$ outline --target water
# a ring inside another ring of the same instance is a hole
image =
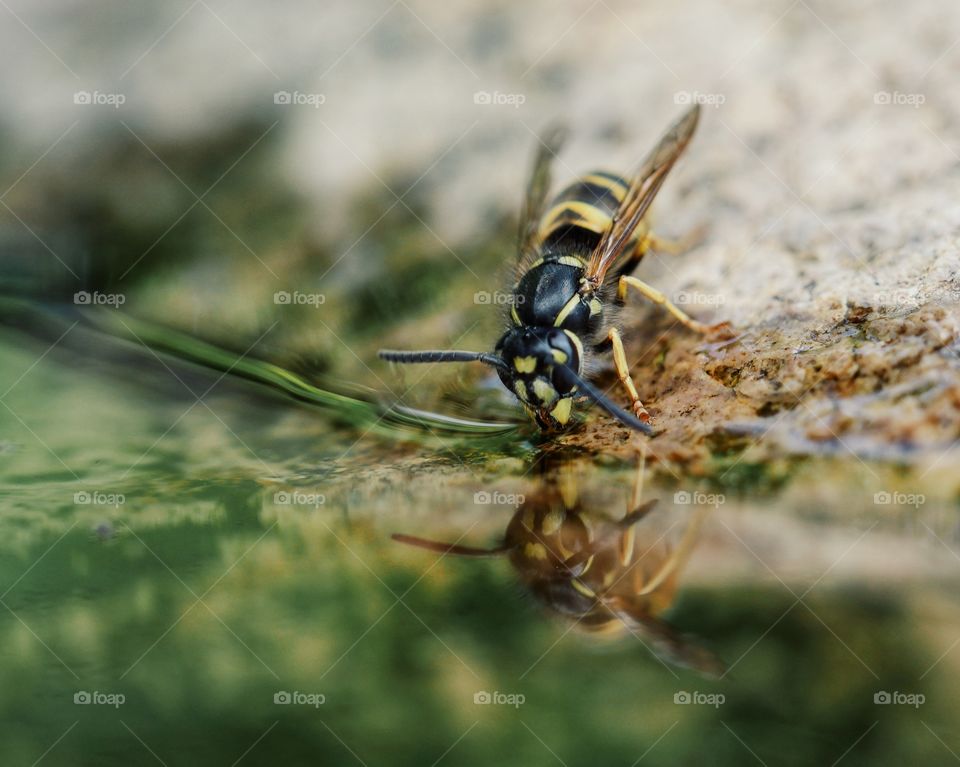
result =
[[[614,461],[538,445],[523,428],[493,437],[425,434],[394,426],[373,430],[348,407],[307,407],[258,384],[105,334],[85,319],[44,355],[76,316],[33,308],[29,334],[12,322],[0,334],[2,531],[0,635],[5,764],[263,764],[313,762],[348,764],[671,764],[705,760],[716,764],[942,763],[958,711],[953,688],[960,620],[955,598],[959,570],[951,500],[931,496],[919,509],[860,501],[872,468],[828,458],[791,464],[784,481],[740,490],[644,468],[643,459]],[[464,557],[398,542],[394,533],[480,549],[513,544],[502,556]],[[589,595],[608,570],[618,577],[600,617]],[[541,565],[559,552],[568,557],[569,577]],[[587,525],[598,551],[588,570],[584,569]],[[618,526],[624,516],[652,501],[655,506]]]

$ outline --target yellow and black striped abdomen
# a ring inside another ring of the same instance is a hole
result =
[[[541,221],[538,233],[541,243],[564,238],[569,234],[579,234],[581,238],[591,232],[596,240],[610,227],[613,215],[621,203],[629,187],[629,181],[619,175],[598,171],[579,178],[560,191],[553,199]],[[636,233],[637,240],[647,232],[642,222]]]

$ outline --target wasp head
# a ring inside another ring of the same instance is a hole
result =
[[[579,338],[570,331],[549,327],[517,327],[508,331],[499,341],[494,353],[453,350],[399,351],[382,349],[378,356],[388,361],[402,363],[463,362],[479,362],[495,367],[503,384],[518,397],[530,415],[544,431],[555,431],[563,428],[569,423],[574,397],[583,397],[600,407],[622,424],[649,435],[653,433],[650,426],[623,410],[581,376],[583,361],[583,349]]]
[[[515,328],[508,331],[497,344],[496,350],[505,364],[497,369],[501,380],[506,387],[513,392],[541,428],[547,430],[560,430],[569,423],[577,381],[570,371],[579,372],[581,365],[580,343],[573,334],[558,328]]]

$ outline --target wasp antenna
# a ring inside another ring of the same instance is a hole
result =
[[[499,368],[507,368],[506,363],[498,356],[488,353],[452,350],[397,351],[393,350],[380,350],[377,355],[386,361],[411,364],[418,363],[449,362],[468,362],[477,361]]]
[[[390,537],[395,541],[439,553],[471,557],[490,557],[497,556],[507,551],[509,547],[503,546],[487,549],[444,543],[402,534],[394,534]]]
[[[628,529],[642,520],[653,508],[657,503],[659,499],[653,499],[642,504],[622,518],[616,525],[624,530]]]
[[[652,427],[621,408],[614,403],[592,385],[582,378],[571,368],[564,366],[565,370],[577,384],[578,391],[604,410],[615,419],[625,425],[649,436],[653,434]]]

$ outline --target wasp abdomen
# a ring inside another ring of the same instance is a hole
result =
[[[574,225],[598,234],[605,232],[609,227],[613,216],[626,194],[629,185],[628,181],[614,174],[599,172],[594,172],[576,180],[560,191],[553,199],[542,219],[539,232],[542,239],[546,241],[558,228]]]
[[[574,181],[559,192],[553,199],[541,221],[538,233],[543,247],[547,249],[557,249],[579,255],[589,254],[612,224],[613,216],[625,198],[629,185],[629,180],[615,174],[596,170]],[[635,241],[646,234],[646,224],[642,221],[636,231]]]

